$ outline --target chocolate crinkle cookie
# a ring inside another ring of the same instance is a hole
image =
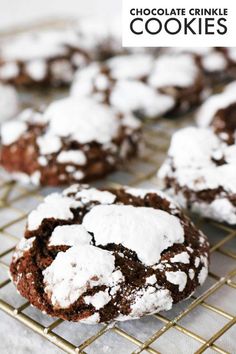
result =
[[[174,304],[190,296],[198,286],[203,284],[208,274],[209,246],[207,239],[166,195],[158,191],[141,190],[129,188],[100,190],[81,185],[73,185],[61,194],[57,193],[51,194],[29,215],[25,235],[16,248],[10,268],[12,279],[21,295],[28,299],[31,304],[47,314],[68,320],[94,324],[100,322],[122,321],[136,318],[159,311],[171,309]]]
[[[208,98],[200,108],[197,115],[197,122],[200,127],[212,127],[216,134],[218,134],[222,140],[226,141],[229,144],[234,145],[236,141],[236,82],[232,82],[225,87],[222,93],[216,94]]]
[[[1,139],[0,164],[15,177],[21,179],[25,182],[30,182],[37,184],[55,186],[75,182],[93,180],[103,176],[117,168],[117,164],[137,154],[141,135],[139,122],[130,114],[122,114],[107,106],[88,98],[79,99],[71,98],[66,98],[54,102],[42,113],[28,109],[22,112],[16,119],[4,123],[1,127]]]
[[[6,83],[10,83],[17,86],[30,86],[34,85],[39,86],[57,86],[68,85],[72,80],[75,70],[89,62],[89,55],[85,48],[81,45],[81,41],[77,33],[71,29],[65,29],[63,30],[42,30],[37,32],[20,34],[11,38],[4,39],[0,43],[0,82]]]
[[[183,54],[175,56],[171,55],[162,55],[156,59],[148,53],[137,53],[136,54],[119,56],[110,59],[102,63],[95,62],[82,69],[77,71],[71,90],[71,96],[93,96],[97,101],[106,103],[119,109],[124,112],[131,112],[142,118],[156,118],[165,114],[174,115],[186,112],[201,102],[205,91],[205,83],[204,78],[198,65],[193,56],[188,54]]]
[[[175,197],[182,206],[205,217],[232,224],[236,224],[236,142],[230,144],[224,140],[210,128],[203,128],[189,127],[178,131],[173,135],[167,158],[163,165],[159,171],[159,176],[164,183],[164,187],[169,194]]]

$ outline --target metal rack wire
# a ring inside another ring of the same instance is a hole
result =
[[[228,347],[226,342],[222,339],[233,327],[236,323],[236,312],[228,311],[225,305],[226,298],[218,305],[211,301],[212,296],[220,293],[223,287],[232,293],[236,301],[236,229],[216,222],[196,218],[195,223],[205,231],[209,236],[211,244],[211,253],[215,260],[215,264],[220,263],[223,256],[225,266],[219,272],[214,269],[210,271],[211,286],[207,286],[204,291],[200,290],[183,305],[180,311],[176,310],[173,315],[168,312],[154,315],[149,317],[158,324],[158,329],[144,339],[140,339],[137,326],[131,334],[121,323],[116,323],[112,326],[102,325],[95,333],[78,345],[58,334],[57,330],[64,322],[59,319],[54,319],[48,326],[32,318],[27,312],[29,302],[23,302],[19,307],[12,305],[9,301],[1,299],[1,289],[5,289],[10,282],[7,272],[9,264],[9,260],[15,244],[23,234],[22,222],[26,220],[28,212],[27,202],[33,198],[39,202],[48,191],[40,188],[31,188],[19,185],[4,177],[0,177],[0,220],[2,212],[8,218],[0,228],[0,239],[8,239],[11,245],[0,252],[0,272],[2,268],[5,275],[4,280],[0,281],[0,309],[2,310],[63,350],[68,353],[88,353],[91,346],[109,333],[114,333],[121,338],[134,345],[131,353],[171,353],[161,343],[161,339],[170,333],[173,329],[186,338],[190,338],[196,342],[198,348],[190,353],[199,354],[209,350],[223,354],[236,352],[236,342]],[[109,186],[117,186],[121,183],[141,187],[148,187],[159,186],[156,177],[156,172],[165,155],[171,133],[177,128],[189,122],[189,116],[178,121],[164,120],[155,124],[149,123],[145,124],[145,133],[146,147],[140,158],[132,162],[121,170],[107,177],[107,179],[99,182],[98,185]],[[210,316],[217,316],[224,320],[222,325],[207,337],[184,322],[187,317],[191,317],[196,309],[201,312],[205,310],[209,311]],[[148,320],[142,326],[149,326]],[[81,334],[77,328],[77,337]],[[118,354],[118,349],[112,352]],[[12,228],[18,232],[11,232]],[[98,353],[103,353],[102,349]],[[8,216],[12,213],[12,217]]]

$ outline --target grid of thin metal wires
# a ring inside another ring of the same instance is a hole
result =
[[[208,300],[225,286],[233,292],[236,301],[236,252],[232,251],[230,244],[235,241],[236,229],[219,223],[196,218],[195,223],[207,233],[211,232],[211,254],[220,262],[220,256],[224,256],[224,262],[234,264],[221,274],[212,271],[209,275],[213,284],[198,296],[192,296],[189,303],[174,317],[170,318],[167,313],[156,314],[150,317],[159,323],[159,329],[144,340],[140,340],[138,335],[132,335],[118,324],[114,324],[114,326],[104,325],[94,334],[77,346],[54,331],[62,325],[63,321],[55,318],[52,323],[46,326],[28,315],[26,310],[31,305],[26,301],[20,307],[15,307],[7,301],[0,298],[0,309],[24,324],[63,350],[68,353],[86,353],[91,345],[109,332],[112,332],[133,344],[135,348],[133,353],[167,353],[161,344],[158,348],[158,342],[168,331],[175,330],[198,343],[198,348],[194,353],[202,353],[210,348],[215,352],[224,354],[236,352],[236,345],[228,351],[219,339],[236,324],[236,315],[228,312],[223,305],[218,306]],[[128,167],[123,165],[123,169],[111,175],[98,183],[104,186],[119,186],[120,183],[140,187],[159,186],[156,177],[156,172],[166,153],[171,133],[177,128],[189,122],[188,117],[177,121],[164,120],[160,123],[145,125],[145,134],[146,148],[139,159],[130,163]],[[0,268],[5,272],[6,276],[0,283],[0,290],[7,286],[11,282],[7,274],[9,262],[5,260],[12,252],[15,244],[23,234],[22,221],[26,220],[28,214],[23,207],[18,206],[20,202],[24,204],[30,198],[36,198],[39,202],[48,191],[39,188],[35,189],[23,187],[3,177],[0,180],[0,220],[2,212],[7,215],[14,214],[11,218],[7,217],[7,221],[0,227],[0,237],[11,240],[11,246],[1,251],[0,256]],[[217,315],[224,319],[224,324],[212,334],[206,338],[195,331],[182,324],[182,320],[193,313],[195,309],[206,310],[210,311],[210,316]],[[13,226],[16,230],[18,223],[20,236],[16,237],[10,230]],[[78,329],[77,336],[81,336]]]

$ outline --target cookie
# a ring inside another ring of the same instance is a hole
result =
[[[58,86],[67,85],[72,81],[73,75],[76,69],[86,64],[89,60],[89,56],[86,50],[81,47],[79,38],[75,31],[71,30],[48,30],[37,32],[20,34],[12,38],[8,38],[0,43],[0,82],[6,83],[10,83],[17,86],[27,86],[38,85]]]
[[[168,115],[177,115],[185,113],[201,103],[206,91],[206,85],[204,77],[195,57],[189,54],[180,54],[172,55],[164,54],[155,59],[154,67],[150,74],[147,81],[149,85],[164,94],[172,97],[175,102],[174,106]]]
[[[12,86],[0,84],[0,98],[1,96],[0,103],[0,122],[1,122],[10,118],[17,114],[17,113],[19,109],[19,99],[18,95],[16,91]]]
[[[103,63],[93,63],[85,68],[78,71],[75,77],[71,90],[71,95],[76,97],[85,96],[93,96],[98,102],[103,102],[116,108],[123,112],[131,112],[137,116],[143,118],[156,118],[173,109],[175,101],[171,95],[163,94],[154,88],[150,87],[146,82],[154,63],[153,57],[148,54],[140,54],[117,56]]]
[[[28,109],[24,111],[14,120],[4,123],[1,128],[1,145],[0,164],[17,178],[21,178],[24,182],[45,185],[57,186],[74,182],[93,180],[103,176],[117,168],[117,164],[137,154],[140,140],[140,124],[132,115],[120,113],[106,105],[100,104],[89,98],[77,99],[68,97],[51,103],[44,113],[39,112]]]
[[[172,305],[190,296],[198,286],[203,284],[208,272],[208,259],[209,245],[206,238],[166,195],[158,191],[141,190],[129,188],[100,190],[88,186],[74,185],[61,194],[55,193],[48,196],[29,216],[24,238],[20,242],[15,251],[10,268],[12,279],[21,295],[28,299],[32,305],[52,316],[72,321],[79,321],[92,324],[100,322],[108,323],[115,320],[120,321],[138,318],[144,315],[171,309]]]
[[[201,216],[230,224],[236,224],[236,143],[230,145],[224,141],[209,128],[204,128],[188,127],[177,132],[173,135],[168,154],[168,157],[161,168],[158,175],[162,179],[166,191],[176,199],[180,203],[182,207],[186,208],[193,212],[199,213]]]
[[[222,93],[216,94],[208,98],[200,108],[197,114],[197,121],[198,125],[202,127],[206,127],[210,126],[214,128],[215,133],[219,135],[222,139],[228,142],[228,144],[235,144],[236,140],[236,82],[233,82],[225,87]]]

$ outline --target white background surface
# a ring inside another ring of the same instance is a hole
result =
[[[77,17],[90,15],[97,16],[101,16],[105,17],[121,13],[121,0],[0,0],[0,31],[10,27],[20,25],[26,23],[32,23],[36,20],[69,17]]]

